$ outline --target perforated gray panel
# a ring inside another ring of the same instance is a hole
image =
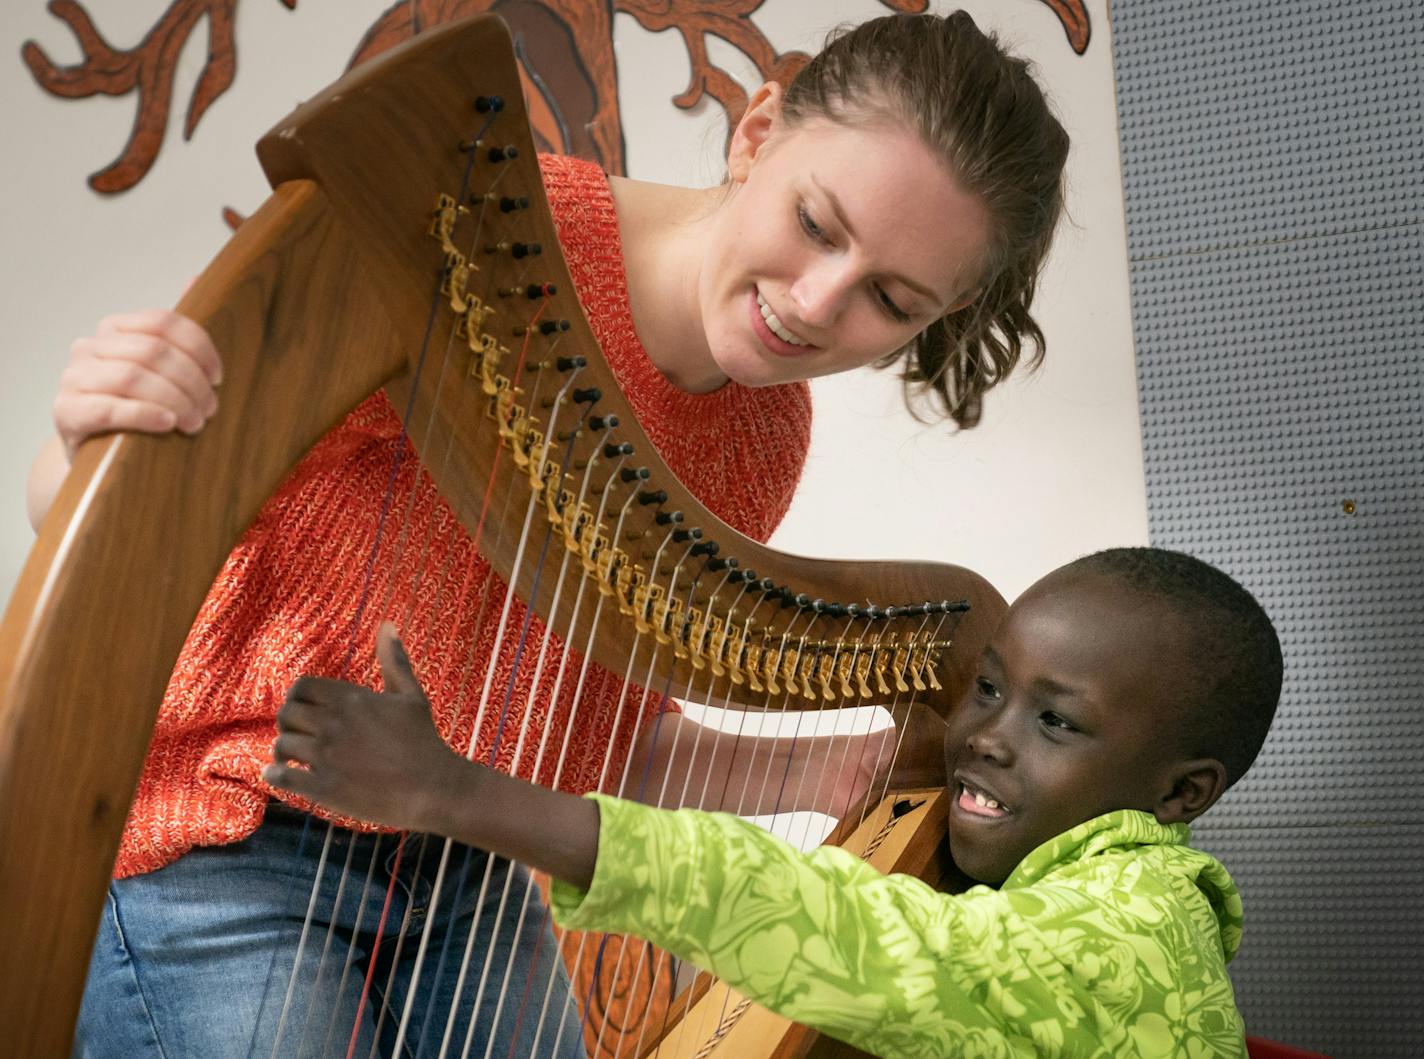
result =
[[[1400,910],[1418,906],[1418,852],[1424,842],[1424,826],[1347,827],[1214,830],[1209,845],[1227,866],[1245,895],[1248,920],[1241,952],[1230,967],[1238,993],[1245,1004],[1251,1033],[1344,1057],[1420,1056],[1421,984],[1416,971],[1424,935],[1419,914],[1402,915]]]
[[[1347,1058],[1424,1055],[1424,817],[1418,792],[1424,773],[1424,252],[1424,91],[1418,71],[1424,46],[1424,7],[1409,0],[1279,4],[1129,0],[1113,6],[1113,26],[1151,538],[1155,544],[1191,551],[1235,574],[1255,592],[1276,620],[1286,655],[1287,681],[1275,728],[1253,771],[1195,828],[1199,845],[1221,855],[1240,882],[1246,903],[1246,945],[1231,971],[1250,1032]]]
[[[1130,190],[1129,249],[1135,257],[1419,221],[1424,200],[1419,164],[1424,147],[1419,116],[1424,100],[1420,45],[1424,6],[1409,0],[1292,0],[1288,4],[1238,0],[1127,0],[1113,4],[1113,30],[1120,124],[1124,139],[1123,176]]]

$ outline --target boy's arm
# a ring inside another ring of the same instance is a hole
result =
[[[1077,1054],[1086,1041],[1157,1055],[1190,1038],[1204,1054],[1240,1055],[1240,1026],[1219,951],[1200,949],[1186,958],[1176,948],[1197,934],[1172,893],[1146,894],[1129,858],[1091,857],[1058,885],[943,896],[912,877],[882,875],[844,851],[826,846],[806,855],[738,818],[690,811],[670,812],[615,799],[584,799],[544,790],[469,762],[444,745],[394,632],[385,625],[377,641],[387,693],[314,677],[297,682],[278,716],[280,733],[264,779],[339,813],[404,829],[433,831],[528,863],[555,876],[554,911],[564,926],[637,934],[721,976],[748,996],[782,1014],[882,1056],[947,1055],[1022,1045],[1043,1054]]]
[[[412,831],[433,832],[510,857],[583,887],[592,878],[598,845],[598,812],[593,803],[487,770],[453,752],[435,730],[428,702],[392,627],[382,626],[376,647],[386,688],[384,694],[328,678],[303,677],[293,685],[279,714],[274,760],[262,773],[267,782],[351,818]],[[658,737],[643,742],[646,768],[634,767],[634,774],[649,773],[646,801],[712,790],[711,808],[738,807],[746,814],[786,811],[813,805],[838,815],[876,779],[880,779],[897,744],[893,728],[847,742],[843,738],[738,740],[687,721],[691,734],[680,732],[681,715],[665,714],[656,727]],[[929,739],[939,746],[938,718],[920,708],[911,708],[909,733],[930,732]],[[897,765],[897,777],[924,757],[912,751]],[[942,756],[935,754],[926,776],[942,769]],[[791,804],[776,804],[777,794],[792,790]],[[661,783],[663,775],[676,775],[677,783]],[[784,782],[766,784],[768,774]]]
[[[436,730],[428,702],[389,623],[378,633],[377,652],[386,688],[384,694],[328,678],[303,677],[293,685],[279,714],[273,763],[263,768],[263,779],[276,788],[294,793],[343,816],[405,830],[430,832],[516,859],[576,886],[586,887],[592,879],[598,850],[599,810],[593,801],[543,788],[471,762],[448,748]]]
[[[535,785],[458,758],[464,766],[437,809],[421,829],[517,860],[579,888],[587,888],[594,876],[599,842],[600,818],[597,802]]]
[[[601,808],[601,839],[607,852],[586,892],[555,881],[551,896],[555,919],[566,929],[635,934],[720,977],[748,998],[782,1015],[882,1057],[974,1054],[974,1043],[997,1055],[1007,1039],[1022,1040],[1014,1019],[976,995],[976,981],[1013,980],[1016,960],[996,962],[981,975],[973,966],[991,937],[1000,937],[1007,925],[987,911],[960,919],[966,905],[908,876],[885,876],[845,851],[825,846],[806,855],[742,819],[693,811],[668,812],[596,795]],[[1026,996],[1037,1019],[1051,1015]],[[998,895],[985,890],[989,905],[997,904]]]
[[[636,933],[720,975],[760,1003],[882,1055],[902,1054],[886,1043],[907,1021],[903,960],[924,964],[906,945],[920,946],[919,931],[891,930],[868,912],[864,882],[885,879],[847,854],[841,862],[820,851],[809,858],[736,818],[692,812],[672,813],[614,799],[586,799],[544,790],[468,761],[447,747],[432,722],[430,708],[390,627],[383,625],[376,646],[387,691],[380,693],[339,681],[306,677],[294,684],[278,716],[279,735],[264,780],[342,815],[411,831],[429,831],[526,862],[555,876],[555,910],[569,924]],[[934,903],[941,898],[915,880],[901,880],[921,890],[911,901]],[[984,1021],[960,993],[958,999],[976,1025]],[[932,1020],[941,1028],[951,1016],[948,1006]]]
[[[826,846],[804,855],[743,820],[698,812],[667,812],[600,796],[602,858],[586,893],[556,883],[551,894],[555,917],[566,928],[636,934],[718,975],[751,999],[787,1017],[883,1057],[976,1054],[1178,1054],[1243,1056],[1240,1025],[1220,956],[1179,951],[1193,933],[1176,898],[1137,878],[1128,858],[1087,858],[1081,871],[1061,882],[999,891],[980,886],[958,896],[940,894],[910,876],[884,876],[843,850]]]

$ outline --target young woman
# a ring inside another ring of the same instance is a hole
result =
[[[481,917],[471,885],[453,902],[430,903],[438,850],[343,835],[325,855],[371,870],[373,907],[322,883],[313,918],[337,929],[301,951],[305,962],[334,945],[337,971],[292,976],[297,1004],[286,1003],[287,978],[322,841],[307,835],[301,803],[261,780],[284,691],[302,673],[371,683],[370,651],[377,619],[398,615],[406,642],[417,647],[441,734],[463,750],[473,731],[475,693],[489,666],[513,678],[515,697],[507,723],[574,723],[562,771],[497,741],[491,716],[476,735],[476,748],[508,770],[581,795],[638,769],[665,768],[673,746],[693,740],[731,781],[774,757],[827,799],[813,807],[838,809],[864,790],[877,761],[840,777],[814,741],[738,740],[702,730],[664,704],[651,710],[614,675],[595,670],[574,704],[571,681],[552,702],[552,676],[507,644],[495,652],[480,603],[504,590],[413,460],[393,461],[404,444],[397,415],[378,393],[320,442],[265,507],[219,575],[182,652],[160,714],[116,866],[80,1019],[80,1039],[90,1055],[224,1054],[281,1037],[281,1053],[322,1051],[339,1022],[366,1047],[389,1036],[398,1017],[355,1017],[414,992],[418,1026],[405,1039],[439,1042],[449,1010],[460,1034],[470,1025],[479,1054],[525,1054],[536,1045],[530,1026],[458,984],[458,958],[413,981],[408,952],[386,944],[363,1002],[361,973],[341,974],[345,952],[360,966],[377,917],[417,924],[427,915],[481,931],[476,945],[509,948],[514,933],[530,981],[556,980],[552,943],[537,929],[491,933],[495,910]],[[984,394],[1044,340],[1028,309],[1061,207],[1067,139],[1026,69],[963,15],[886,17],[839,36],[788,87],[762,85],[732,134],[726,185],[694,190],[607,177],[585,162],[553,158],[540,161],[563,251],[603,352],[665,462],[709,508],[741,532],[765,541],[787,508],[805,457],[811,413],[806,379],[868,365],[902,365],[908,397],[921,393],[962,428],[976,424]],[[32,522],[42,518],[78,444],[110,429],[197,432],[218,408],[222,358],[199,326],[171,312],[114,315],[76,343],[55,404],[56,435],[36,461],[27,491]],[[401,551],[377,526],[392,462],[399,464],[396,499],[420,548]],[[350,629],[361,574],[370,564],[378,585],[394,585],[385,611]],[[538,1040],[538,1054],[579,1055],[578,1031]],[[415,563],[448,571],[433,601]],[[319,1023],[285,1015],[309,1002],[325,1013]],[[394,907],[382,909],[388,876],[395,880]],[[462,869],[478,880],[485,861]]]

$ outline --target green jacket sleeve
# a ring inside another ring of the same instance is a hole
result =
[[[673,813],[597,796],[601,815],[600,849],[594,880],[586,893],[560,883],[552,890],[555,915],[566,928],[637,934],[712,972],[767,1008],[883,1057],[1243,1055],[1241,1029],[1221,960],[1206,970],[1178,950],[1198,932],[1189,914],[1173,915],[1171,886],[1158,893],[1125,863],[1130,878],[1080,879],[999,891],[979,886],[961,895],[944,895],[907,876],[884,876],[843,851],[825,846],[806,855],[736,817],[688,811]]]

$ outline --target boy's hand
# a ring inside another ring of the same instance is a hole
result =
[[[328,678],[302,677],[291,688],[277,717],[279,734],[274,745],[274,763],[263,768],[262,777],[269,784],[311,800],[334,813],[403,830],[441,831],[441,795],[461,772],[475,767],[444,744],[434,724],[428,703],[392,624],[384,623],[377,634],[377,655],[386,689],[383,693]]]

